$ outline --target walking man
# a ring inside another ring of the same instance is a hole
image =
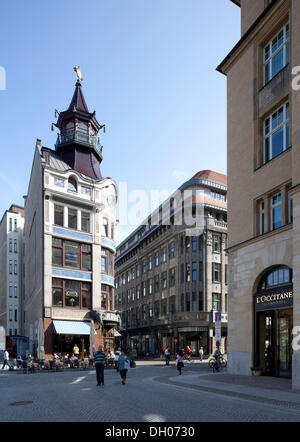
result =
[[[97,352],[95,352],[94,356],[94,360],[96,371],[97,386],[103,385],[104,387],[104,364],[107,358],[102,346],[100,345]]]
[[[166,365],[169,365],[170,359],[170,353],[168,347],[166,347],[165,351],[165,355]]]
[[[8,366],[10,369],[9,360],[9,354],[7,350],[5,350],[3,354],[3,358],[4,360],[3,364],[2,369],[4,369],[5,365],[9,365]]]

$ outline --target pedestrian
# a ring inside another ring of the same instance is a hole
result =
[[[199,353],[200,357],[200,361],[202,362],[204,354],[204,352],[203,347],[200,347]]]
[[[166,365],[169,365],[170,359],[170,353],[168,348],[167,346],[164,353],[165,355]]]
[[[73,353],[75,357],[79,358],[79,348],[76,343],[73,348]]]
[[[104,364],[107,358],[102,346],[100,345],[97,352],[95,352],[94,356],[94,360],[96,371],[97,386],[101,386],[100,385],[104,386]]]
[[[121,351],[119,347],[118,350],[115,351],[115,361],[114,359],[115,368],[118,373],[119,370],[118,365],[118,361],[120,354],[121,356]]]
[[[177,366],[177,370],[178,370],[180,376],[182,374],[183,360],[184,352],[181,350],[179,350],[177,356],[176,362]]]
[[[118,360],[118,366],[120,374],[122,381],[121,381],[124,386],[126,383],[126,376],[128,371],[130,367],[130,360],[125,350],[122,350],[122,352]]]
[[[9,353],[5,348],[3,355],[4,362],[3,363],[2,369],[4,369],[5,365],[8,365],[9,368],[11,368],[9,362]]]

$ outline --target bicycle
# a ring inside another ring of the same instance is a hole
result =
[[[195,361],[194,360],[192,356],[193,355],[190,355],[184,354],[183,360],[188,363],[191,364]]]
[[[221,355],[220,355],[217,360],[214,356],[210,358],[209,363],[209,367],[213,369],[213,373],[215,370],[218,371],[221,369],[222,369],[226,368],[227,364],[227,362],[225,358]]]

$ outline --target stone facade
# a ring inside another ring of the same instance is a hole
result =
[[[180,187],[182,194],[187,190],[197,191],[203,196],[194,196],[192,207],[201,206],[201,213],[197,217],[203,221],[202,228],[194,231],[184,224],[176,225],[176,210],[169,212],[174,214],[174,219],[170,218],[170,223],[151,223],[147,220],[118,246],[116,260],[116,306],[122,318],[123,342],[132,349],[143,355],[147,353],[156,354],[161,352],[162,348],[168,346],[172,352],[189,345],[197,356],[201,345],[208,355],[215,349],[214,328],[214,311],[221,311],[223,320],[222,350],[226,351],[227,319],[227,283],[226,279],[227,257],[225,252],[227,235],[226,210],[226,176],[209,171],[199,173]],[[155,219],[155,213],[148,218]],[[166,214],[167,210],[161,209]]]
[[[240,4],[242,17],[242,38],[217,69],[227,76],[228,96],[228,227],[229,265],[229,372],[237,374],[251,374],[251,369],[255,364],[255,333],[254,326],[255,318],[253,297],[260,288],[261,279],[271,270],[285,267],[293,270],[293,325],[299,324],[299,316],[300,306],[298,226],[299,222],[299,163],[300,153],[299,122],[300,100],[299,93],[292,88],[292,67],[300,65],[300,52],[299,48],[300,34],[300,5],[298,1],[278,0],[267,2],[260,0],[244,0],[235,3]],[[272,69],[276,69],[276,62],[283,66],[266,80],[267,65],[267,48],[276,53],[275,44],[282,45],[282,60],[273,60]],[[275,130],[269,138],[267,125],[272,117],[272,131],[276,124],[276,111],[280,113],[282,109],[289,111],[284,121],[285,133]],[[299,363],[300,352],[294,350],[292,368],[293,384],[294,388],[300,388]],[[280,196],[279,212],[274,209],[276,195]],[[268,151],[268,143],[272,143],[275,154]],[[275,216],[281,218],[275,224]]]
[[[102,178],[99,166],[102,159],[102,148],[95,138],[100,126],[95,117],[95,113],[89,113],[81,90],[81,84],[77,81],[75,92],[69,109],[59,114],[57,126],[60,130],[55,151],[42,146],[40,140],[37,140],[27,197],[25,207],[25,288],[23,306],[23,332],[29,339],[29,352],[39,357],[50,357],[55,352],[71,354],[76,343],[80,350],[80,356],[88,356],[100,343],[108,348],[114,346],[114,331],[120,320],[114,308],[114,256],[116,249],[114,238],[116,223],[115,214],[117,198],[117,187],[115,181],[110,178]],[[94,344],[90,339],[90,326],[94,327]]]
[[[23,207],[13,205],[4,214],[0,223],[0,326],[4,327],[7,336],[19,336],[22,332],[22,318],[21,313],[23,284],[22,286],[23,254],[23,238],[24,216],[24,211]]]

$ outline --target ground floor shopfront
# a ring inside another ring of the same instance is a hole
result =
[[[290,269],[281,267],[270,272],[264,277],[262,288],[254,297],[254,368],[260,369],[262,374],[266,375],[282,377],[292,377],[292,357],[293,351],[292,347],[293,335],[293,286],[290,282],[292,278]],[[277,283],[273,284],[275,278]]]
[[[175,317],[178,321],[168,324],[150,326],[132,330],[129,328],[123,336],[122,344],[131,350],[134,350],[138,356],[143,357],[147,355],[151,355],[155,356],[162,354],[167,346],[173,356],[180,349],[184,349],[188,346],[191,348],[193,355],[198,357],[200,348],[202,347],[206,356],[211,355],[216,348],[215,333],[215,323],[208,321],[211,317],[211,313],[192,313],[179,314]],[[225,321],[222,325],[221,350],[224,354],[227,350],[227,324]]]
[[[97,349],[99,345],[103,346],[105,351],[113,350],[115,346],[115,337],[117,333],[113,324],[98,324],[93,321],[74,321],[52,320],[45,320],[44,351],[45,358],[51,358],[54,353],[68,354],[71,356],[74,352],[74,348],[78,348],[78,358],[89,357]]]
[[[288,227],[280,233],[273,234],[260,241],[229,252],[229,292],[230,296],[228,324],[228,373],[238,375],[256,375],[292,378],[294,387],[297,388],[300,380],[297,368],[298,357],[293,348],[294,328],[297,324],[296,320],[298,312],[297,301],[297,296],[299,281],[298,269],[293,269],[294,258],[293,253],[294,242],[291,228]]]

